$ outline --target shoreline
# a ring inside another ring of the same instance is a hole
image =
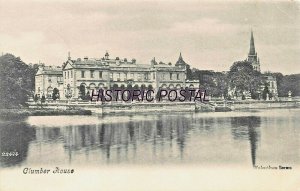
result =
[[[113,114],[136,113],[161,112],[221,112],[240,111],[269,109],[290,108],[300,108],[300,101],[276,101],[268,102],[256,101],[252,101],[220,102],[215,102],[204,103],[186,102],[179,102],[171,103],[167,102],[153,103],[152,104],[146,103],[118,103],[106,104],[102,105],[95,102],[79,103],[67,103],[63,104],[59,103],[48,103],[43,105],[43,108],[39,108],[39,105],[30,104],[30,108],[8,109],[0,109],[0,119],[7,119],[20,118],[28,116],[44,116],[67,115],[81,115],[104,114]]]
[[[44,108],[40,109],[26,108],[21,108],[19,109],[0,109],[0,119],[13,119],[17,118],[17,119],[29,116],[46,116],[65,115],[91,115],[91,111],[89,110],[79,109],[74,110],[74,109],[65,110],[61,109],[52,109]]]

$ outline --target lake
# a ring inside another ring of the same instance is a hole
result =
[[[133,115],[75,116],[31,116],[20,120],[0,121],[0,152],[18,152],[19,156],[1,156],[0,168],[29,167],[36,166],[40,167],[52,165],[57,166],[70,166],[74,167],[87,166],[91,167],[125,165],[159,165],[170,164],[175,165],[192,164],[204,166],[227,165],[235,165],[250,168],[256,165],[295,166],[300,165],[300,109],[274,109],[270,110],[262,110],[204,113],[185,112],[137,114]]]

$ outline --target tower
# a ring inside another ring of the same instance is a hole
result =
[[[253,69],[260,72],[260,63],[259,59],[257,55],[257,52],[255,50],[255,46],[253,32],[251,29],[250,47],[250,50],[249,50],[247,62],[248,60],[252,65]]]
[[[180,53],[178,60],[175,65],[176,66],[180,66],[178,67],[184,66],[182,67],[186,66],[186,62],[184,61],[182,57],[181,52]]]

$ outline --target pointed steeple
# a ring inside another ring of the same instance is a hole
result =
[[[249,55],[255,55],[256,54],[255,49],[254,39],[253,35],[253,31],[251,29],[251,33],[250,46]]]
[[[248,57],[247,61],[251,62],[252,66],[255,69],[253,70],[260,71],[260,64],[259,59],[257,55],[257,52],[255,50],[254,40],[253,31],[251,30],[250,48],[248,55]]]
[[[181,52],[180,53],[178,60],[175,65],[176,66],[182,65],[186,65],[185,61],[183,60]]]

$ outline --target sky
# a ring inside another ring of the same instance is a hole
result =
[[[73,59],[82,58],[86,56],[93,58],[102,58],[107,50],[112,58],[118,57],[130,59],[135,58],[138,64],[150,64],[150,60],[154,57],[159,61],[175,63],[181,51],[184,60],[193,67],[204,70],[228,71],[233,62],[246,59],[249,49],[251,28],[253,30],[256,50],[261,62],[261,71],[267,71],[280,72],[284,74],[300,73],[300,2],[292,1],[156,1],[65,1],[6,1],[0,0],[0,52],[13,54],[20,57],[25,63],[36,63],[41,62],[47,65],[60,65],[67,60],[69,50]]]

